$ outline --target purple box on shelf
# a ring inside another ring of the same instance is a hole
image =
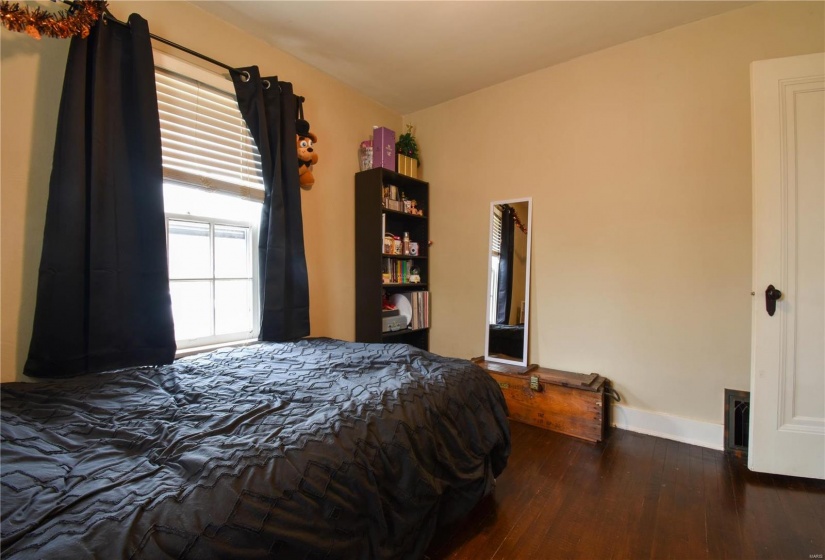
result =
[[[373,132],[373,168],[382,167],[392,171],[396,171],[395,132],[384,127],[374,127]]]

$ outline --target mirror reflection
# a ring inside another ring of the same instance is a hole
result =
[[[485,358],[489,360],[526,365],[529,298],[529,279],[531,198],[495,202],[491,204],[491,228],[489,262],[486,347]]]

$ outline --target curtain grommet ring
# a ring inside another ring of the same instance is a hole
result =
[[[251,76],[249,72],[247,71],[241,71],[241,80],[244,82],[249,82],[251,78]]]
[[[263,86],[264,89],[266,90],[270,89],[271,85],[270,81],[268,80],[262,80]]]

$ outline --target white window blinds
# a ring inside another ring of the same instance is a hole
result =
[[[208,190],[218,191],[254,200],[263,200],[263,186],[260,155],[250,135],[233,95],[198,81],[161,68],[156,68],[156,82],[160,120],[164,175],[165,179]]]
[[[494,255],[500,255],[501,249],[502,219],[502,214],[500,209],[496,207],[493,214],[493,229],[491,243],[491,250]]]

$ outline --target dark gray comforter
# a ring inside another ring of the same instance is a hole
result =
[[[139,368],[38,384],[2,384],[2,473],[0,477],[3,558],[421,558],[437,525],[455,520],[469,511],[491,489],[494,477],[504,469],[511,448],[505,404],[497,384],[477,366],[466,361],[441,357],[404,345],[375,345],[317,339],[285,344],[264,343],[244,348],[225,349],[155,368]]]

